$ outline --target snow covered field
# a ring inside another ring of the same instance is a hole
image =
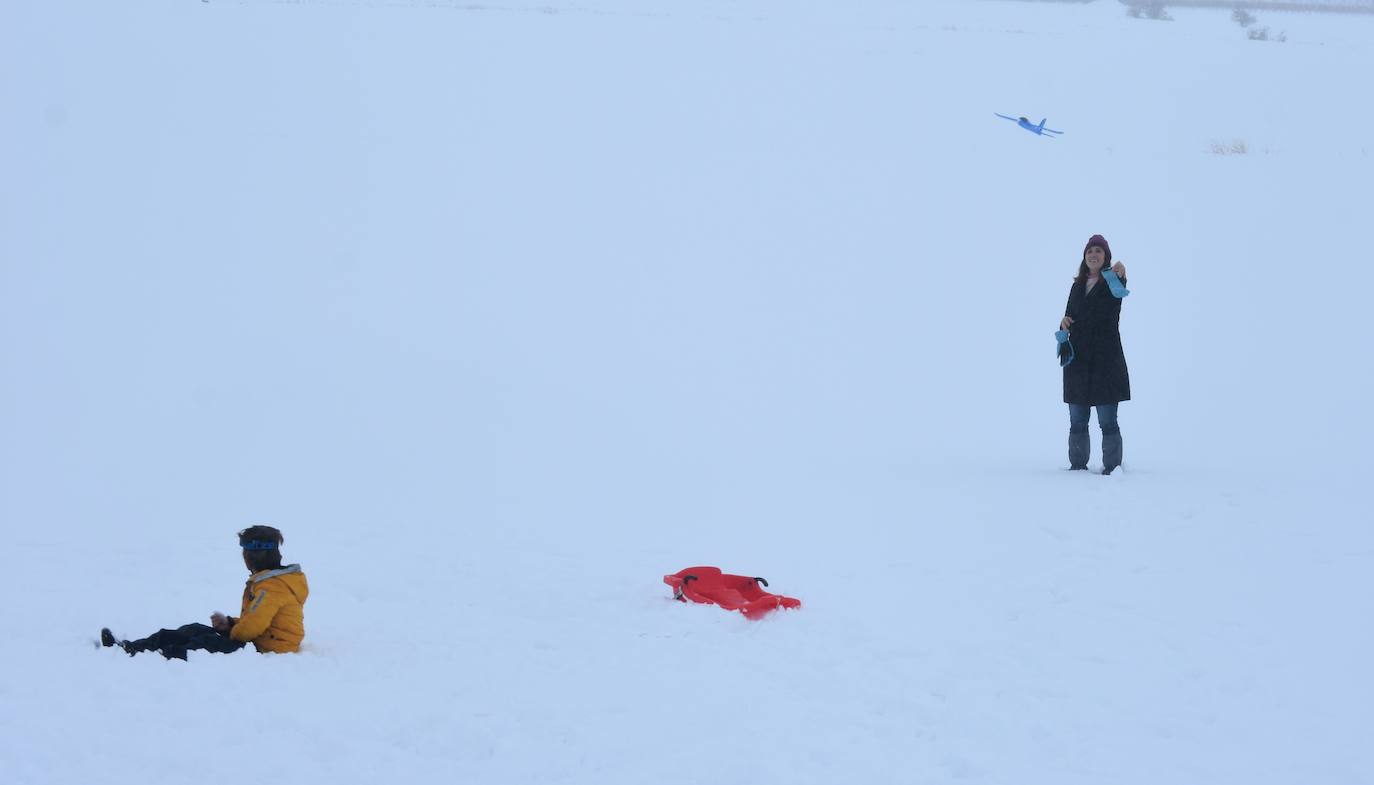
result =
[[[1364,288],[1374,162],[1374,17],[1262,14],[1286,43],[1248,41],[1225,11],[1172,9],[1173,23],[1129,19],[1119,3],[582,0],[578,2],[54,0],[0,7],[0,526],[9,562],[0,663],[0,782],[24,785],[269,781],[323,783],[864,783],[1356,785],[1373,782],[1374,535],[1367,510],[1372,383]],[[1064,472],[1067,421],[1052,337],[1085,239],[1102,232],[1131,273],[1121,326],[1136,399],[1121,406],[1126,470],[1110,477]],[[303,654],[192,655],[188,664],[90,647],[101,625],[133,637],[236,608],[244,574],[233,532],[256,522],[279,526],[312,584]],[[763,577],[805,607],[755,623],[715,608],[672,603],[660,576],[699,563]],[[1063,138],[1036,138],[992,113],[1047,117]]]

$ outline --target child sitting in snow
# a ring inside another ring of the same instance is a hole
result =
[[[304,636],[303,607],[309,592],[305,575],[297,564],[282,566],[279,546],[285,541],[280,531],[270,526],[252,526],[238,534],[245,564],[251,574],[245,586],[239,618],[227,617],[218,612],[211,614],[211,626],[196,623],[185,625],[174,630],[164,629],[145,638],[133,641],[118,641],[108,628],[101,629],[101,643],[107,647],[118,645],[131,655],[141,652],[157,650],[166,658],[186,659],[187,650],[203,650],[219,653],[233,653],[251,641],[259,652],[297,652]]]

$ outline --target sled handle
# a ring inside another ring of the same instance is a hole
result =
[[[692,575],[684,575],[681,584],[675,588],[674,595],[674,599],[683,602],[687,601],[684,595],[684,590],[691,580],[699,580],[698,576]]]
[[[768,587],[769,585],[768,581],[761,577],[754,577],[753,580],[760,584],[764,587]]]

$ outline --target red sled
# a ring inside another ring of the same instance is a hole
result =
[[[726,610],[739,611],[748,619],[758,619],[778,608],[799,608],[801,604],[798,599],[770,593],[763,590],[769,583],[763,578],[738,575],[723,574],[719,568],[710,566],[689,567],[676,573],[664,576],[664,582],[674,589],[674,599],[684,602],[689,600],[696,603],[715,604]]]

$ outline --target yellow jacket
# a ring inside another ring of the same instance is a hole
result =
[[[241,615],[234,623],[229,635],[234,641],[251,641],[259,652],[297,652],[304,636],[303,607],[309,592],[306,577],[298,565],[293,564],[278,569],[266,570],[255,573],[247,581],[243,595]]]

